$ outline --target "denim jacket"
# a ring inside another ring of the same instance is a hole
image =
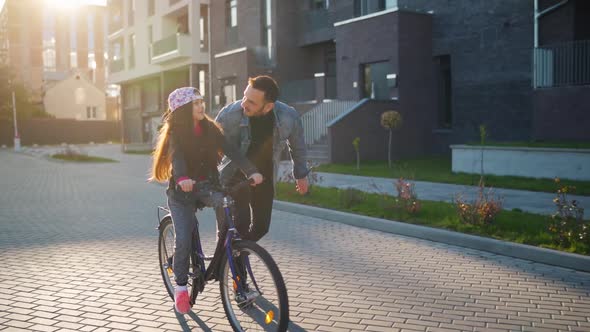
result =
[[[277,100],[273,110],[275,117],[275,124],[273,132],[273,157],[274,181],[277,181],[278,166],[280,161],[281,154],[285,147],[288,146],[293,165],[293,174],[294,178],[299,179],[306,177],[309,172],[307,165],[307,149],[305,144],[302,123],[299,114],[291,107]],[[224,135],[230,144],[235,144],[245,156],[247,152],[251,141],[249,118],[243,114],[240,100],[226,106],[220,111],[215,120],[220,124],[224,131]],[[229,180],[235,172],[237,165],[226,156],[224,156],[219,167],[220,177],[221,182],[223,183]]]

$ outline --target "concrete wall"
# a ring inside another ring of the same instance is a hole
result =
[[[116,141],[120,140],[121,133],[119,123],[112,121],[79,121],[68,119],[31,119],[18,123],[21,140],[21,144],[26,145],[38,144],[42,145],[68,143],[71,144],[79,144],[93,142],[97,143],[101,142]],[[0,121],[0,145],[7,145],[11,146],[13,143],[13,124],[9,121]]]
[[[461,145],[452,145],[452,171],[479,174],[481,169],[482,148],[483,156],[484,174],[505,175],[539,178],[563,178],[577,180],[590,180],[590,149],[568,149],[513,147],[484,147]]]

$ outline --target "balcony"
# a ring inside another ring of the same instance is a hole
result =
[[[191,56],[191,44],[190,35],[186,34],[177,33],[160,40],[156,41],[150,45],[151,49],[151,64],[165,64],[174,61],[185,59]]]
[[[536,47],[533,51],[533,86],[535,89],[542,88],[548,88],[565,86],[584,85],[590,85],[590,39],[583,41],[576,41],[552,45]]]
[[[333,15],[328,9],[316,9],[318,10],[307,11],[301,14],[299,22],[300,28],[299,45],[302,46],[323,42],[333,39],[335,34],[333,23]]]
[[[119,72],[124,70],[125,68],[124,60],[122,59],[117,59],[119,60],[114,60],[110,61],[109,66],[109,71],[110,73],[114,73]]]

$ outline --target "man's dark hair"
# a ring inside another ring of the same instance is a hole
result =
[[[251,86],[256,89],[264,92],[265,99],[271,102],[275,102],[277,100],[279,93],[279,88],[277,83],[274,79],[269,76],[258,76],[253,78],[249,78],[248,83]]]

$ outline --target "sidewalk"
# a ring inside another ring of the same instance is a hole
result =
[[[510,189],[494,188],[494,191],[498,196],[503,198],[503,209],[510,210],[517,208],[527,212],[549,215],[555,213],[556,209],[553,200],[555,193],[536,192]],[[338,174],[318,172],[317,175],[323,179],[315,185],[323,187],[354,188],[362,191],[375,193],[380,192],[386,193],[390,195],[397,195],[394,183],[395,179]],[[477,195],[478,186],[473,186],[417,181],[413,181],[419,199],[436,201],[453,202],[455,196],[460,194],[465,198],[472,201]],[[586,196],[569,195],[570,200],[577,200],[581,207],[585,208],[584,217],[587,218],[590,216],[590,197]],[[284,174],[284,170],[291,166],[289,162],[283,162],[279,170],[279,174]]]
[[[520,209],[527,212],[548,215],[555,213],[555,206],[552,201],[555,196],[555,193],[538,192],[498,188],[494,188],[494,192],[503,199],[503,206],[504,210]],[[397,195],[394,183],[395,179],[389,178],[370,177],[340,174],[317,172],[318,176],[322,177],[322,182],[315,184],[322,187],[353,188],[367,192],[382,192],[391,195]],[[413,181],[419,199],[436,201],[453,202],[455,196],[459,194],[470,201],[476,197],[478,187],[474,186],[460,185],[419,181]],[[92,155],[117,159],[149,158],[149,156],[122,154],[119,144],[107,144],[85,145],[80,144],[75,147]],[[63,150],[64,146],[41,146],[39,147],[23,147],[23,152],[30,155],[41,157]],[[584,209],[584,218],[590,218],[590,196],[569,195],[570,200],[577,200]],[[279,177],[292,167],[290,161],[282,161],[279,170]]]

